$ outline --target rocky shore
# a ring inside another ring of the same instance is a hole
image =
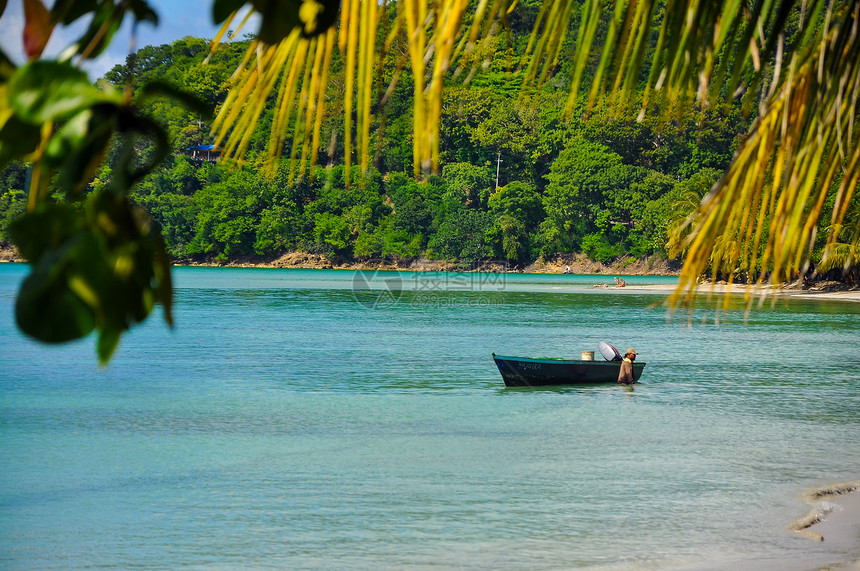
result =
[[[19,256],[17,251],[13,248],[6,247],[0,244],[0,263],[7,262],[27,262],[23,258]]]
[[[654,257],[642,260],[624,257],[608,265],[591,259],[584,254],[558,255],[549,259],[541,259],[526,265],[512,264],[503,260],[486,260],[475,263],[420,258],[398,259],[342,260],[324,255],[301,252],[291,252],[272,260],[246,256],[224,261],[210,260],[177,260],[174,265],[185,266],[291,268],[314,269],[363,269],[422,271],[456,271],[579,274],[644,275],[678,276],[680,265],[670,263],[663,258]]]

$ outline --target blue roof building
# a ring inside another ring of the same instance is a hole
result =
[[[194,160],[212,162],[217,162],[220,158],[222,150],[221,148],[214,145],[195,145],[184,149],[183,153]]]

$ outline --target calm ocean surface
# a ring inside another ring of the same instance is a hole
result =
[[[755,310],[745,324],[743,309],[733,309],[715,326],[711,310],[696,310],[691,328],[685,318],[668,320],[659,295],[592,288],[612,277],[466,274],[358,273],[352,271],[176,268],[176,328],[168,331],[159,312],[126,336],[108,367],[98,368],[93,339],[49,349],[25,338],[14,328],[13,299],[27,266],[0,263],[0,569],[161,568],[394,569],[399,568],[624,569],[760,567],[811,568],[860,557],[860,545],[845,554],[790,533],[784,527],[810,509],[798,496],[808,487],[859,479],[860,463],[860,304],[793,300]],[[602,341],[636,349],[647,366],[635,390],[609,385],[539,389],[505,389],[490,354],[577,357]],[[627,283],[674,283],[671,279],[630,277]]]

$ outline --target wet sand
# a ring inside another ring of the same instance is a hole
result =
[[[833,554],[854,554],[850,559],[829,569],[860,569],[860,481],[855,481],[810,491],[805,496],[805,500],[813,507],[808,514],[789,525],[788,529],[801,535],[812,541],[823,542]]]
[[[840,507],[826,514],[821,521],[811,526],[809,530],[819,534],[823,541],[835,543],[849,542],[854,545],[860,538],[860,492],[856,491],[836,496],[828,496],[826,500]]]

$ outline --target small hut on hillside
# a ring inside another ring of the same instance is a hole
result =
[[[199,161],[216,162],[220,159],[222,150],[214,145],[194,145],[183,150],[183,154],[190,157],[193,160]]]

